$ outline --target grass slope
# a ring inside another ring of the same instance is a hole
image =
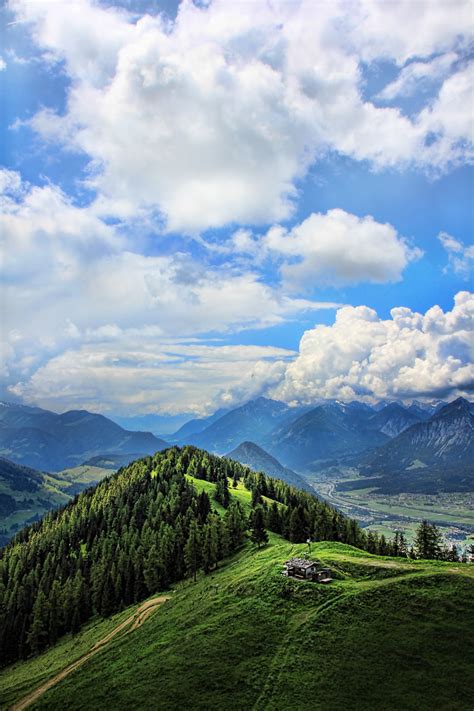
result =
[[[282,563],[291,555],[301,555],[305,548],[271,535],[270,544],[257,552],[250,544],[211,575],[178,584],[172,598],[141,627],[123,638],[114,640],[97,656],[44,695],[32,708],[105,709],[317,709],[329,704],[336,709],[473,709],[474,635],[469,621],[474,618],[474,566],[426,561],[409,561],[380,557],[337,543],[315,543],[311,554],[331,566],[338,578],[329,587],[287,579],[280,575]],[[24,696],[46,678],[73,661],[122,619],[119,615],[112,619],[93,623],[73,639],[67,638],[39,657],[12,666],[0,674],[4,706]],[[230,492],[245,500],[249,492]]]
[[[97,483],[114,472],[102,467],[84,465],[72,468],[53,474],[31,470],[36,477],[34,490],[25,489],[18,485],[14,478],[6,478],[2,473],[0,463],[0,495],[7,496],[9,500],[14,501],[14,510],[7,514],[0,511],[0,545],[5,545],[14,534],[29,523],[39,519],[48,511],[67,504],[78,493],[89,486]],[[20,472],[25,468],[13,463],[6,463]]]

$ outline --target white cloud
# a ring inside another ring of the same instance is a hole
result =
[[[386,85],[382,91],[378,94],[377,98],[390,101],[400,97],[408,97],[413,95],[420,91],[420,88],[429,88],[433,82],[437,82],[447,77],[453,65],[458,59],[457,55],[453,52],[449,52],[426,62],[414,61],[405,66],[401,71],[398,77],[392,82]]]
[[[79,279],[83,271],[91,261],[103,256],[117,252],[123,245],[123,241],[113,229],[97,218],[89,208],[77,207],[58,187],[51,185],[40,187],[23,183],[18,172],[0,169],[1,244],[3,273],[10,283],[15,280],[28,282],[30,288],[42,284],[52,289],[55,281],[64,283]]]
[[[257,395],[280,380],[284,372],[286,360],[295,353],[284,349],[260,346],[245,346],[211,345],[198,342],[176,342],[152,338],[145,333],[131,329],[120,334],[112,344],[96,335],[95,340],[75,350],[69,350],[53,358],[35,372],[29,380],[15,385],[9,391],[26,401],[57,410],[67,410],[78,406],[92,410],[124,415],[159,411],[165,413],[193,412],[199,415],[209,414],[222,406],[236,405]]]
[[[320,325],[304,333],[300,343],[299,355],[287,368],[284,380],[274,391],[274,395],[286,401],[311,402],[318,398],[335,398],[347,401],[353,400],[400,399],[429,396],[447,397],[465,393],[472,388],[474,378],[472,329],[474,325],[474,296],[466,291],[456,295],[453,311],[444,313],[439,306],[434,306],[423,315],[402,306],[391,310],[391,319],[381,320],[375,311],[365,306],[345,307],[338,311],[335,323],[331,326]]]
[[[91,208],[76,207],[56,186],[33,187],[22,182],[18,174],[11,171],[0,171],[0,192],[3,275],[2,292],[2,362],[7,383],[26,380],[47,361],[72,347],[76,350],[85,342],[107,338],[112,344],[131,328],[137,329],[137,337],[174,338],[201,335],[213,331],[222,333],[276,325],[303,313],[322,308],[335,308],[337,304],[289,298],[282,289],[264,284],[258,273],[248,267],[216,266],[199,261],[190,254],[176,252],[172,254],[147,256],[133,251],[132,240],[116,228],[101,221]]]
[[[474,245],[467,246],[446,232],[440,232],[438,238],[448,255],[448,265],[444,271],[447,272],[449,268],[467,280],[470,276],[474,259]]]
[[[5,61],[1,56],[0,59],[0,72],[6,70],[7,66],[6,62]]]
[[[296,289],[324,284],[336,285],[366,282],[382,283],[401,280],[402,272],[409,262],[419,258],[422,253],[419,249],[410,247],[391,225],[378,223],[370,215],[360,218],[341,209],[333,209],[324,214],[312,214],[306,220],[289,231],[276,227],[271,229],[264,240],[264,247],[275,254],[279,254],[286,260],[282,268],[282,272],[286,286]]]
[[[45,137],[87,154],[91,160],[91,183],[99,192],[98,204],[104,213],[130,215],[144,209],[160,209],[170,230],[196,231],[233,222],[244,224],[270,223],[290,217],[297,194],[296,182],[314,161],[330,148],[358,160],[369,160],[377,168],[412,165],[442,170],[471,158],[469,126],[459,115],[466,98],[468,75],[461,71],[445,80],[438,99],[410,120],[396,108],[377,107],[362,98],[360,63],[388,59],[402,66],[411,60],[430,60],[435,53],[462,52],[471,34],[470,2],[390,3],[379,0],[321,3],[311,1],[240,3],[220,0],[198,7],[188,0],[181,3],[175,23],[147,15],[136,22],[126,14],[82,0],[53,4],[46,0],[11,0],[10,6],[31,25],[34,38],[52,62],[62,60],[72,81],[66,114],[60,117],[47,110],[35,116],[31,124]],[[412,69],[410,82],[426,80]]]

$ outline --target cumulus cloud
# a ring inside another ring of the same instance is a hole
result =
[[[445,232],[440,232],[438,238],[448,255],[448,266],[443,270],[446,272],[451,270],[465,279],[469,279],[471,273],[474,256],[474,245],[466,246],[464,243]]]
[[[85,341],[107,337],[112,345],[127,329],[136,328],[136,337],[173,338],[272,326],[304,312],[322,308],[334,308],[337,304],[290,298],[282,289],[265,285],[256,271],[231,266],[214,266],[198,260],[188,253],[177,252],[164,255],[145,255],[133,251],[133,239],[97,217],[91,207],[78,207],[55,186],[29,186],[13,171],[0,171],[0,234],[2,242],[2,363],[6,382],[25,381],[48,360],[71,348],[77,351]]]
[[[282,267],[282,274],[287,285],[292,288],[313,287],[317,284],[339,285],[366,282],[382,283],[401,280],[402,272],[409,262],[419,258],[422,253],[419,249],[411,247],[390,224],[377,223],[370,215],[360,218],[341,209],[333,209],[324,214],[313,214],[289,232],[277,226],[268,232],[264,241],[264,248],[283,257],[286,261]]]
[[[170,230],[197,231],[234,222],[245,224],[270,223],[290,217],[297,194],[296,182],[321,155],[332,149],[358,160],[369,160],[376,168],[411,165],[440,170],[472,158],[469,147],[471,129],[459,115],[459,107],[465,105],[469,75],[463,70],[446,78],[437,99],[409,120],[397,107],[378,107],[361,97],[362,64],[387,59],[402,67],[402,84],[424,81],[426,77],[404,63],[431,60],[435,53],[447,55],[437,63],[449,64],[453,51],[463,52],[470,37],[471,9],[469,1],[427,3],[370,1],[318,3],[312,1],[240,3],[218,0],[198,6],[189,0],[182,1],[175,22],[146,15],[137,21],[126,13],[80,0],[52,4],[47,0],[10,0],[18,18],[29,23],[34,38],[49,61],[62,61],[71,80],[67,111],[61,116],[47,109],[32,119],[32,126],[44,136],[90,156],[90,183],[98,192],[98,204],[104,213],[130,215],[144,209],[159,209]]]
[[[424,315],[403,307],[392,308],[390,320],[380,319],[375,311],[365,306],[345,307],[339,310],[334,324],[330,326],[320,325],[306,332],[301,339],[298,357],[288,366],[283,382],[273,391],[275,396],[287,401],[310,403],[318,398],[334,398],[346,401],[354,399],[372,401],[379,399],[405,399],[430,396],[449,397],[468,392],[474,384],[473,347],[472,331],[474,324],[474,296],[467,291],[456,294],[453,310],[444,313],[439,306],[433,306]]]

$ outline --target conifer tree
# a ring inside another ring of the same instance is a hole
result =
[[[263,510],[260,506],[254,509],[251,515],[251,520],[250,524],[251,528],[251,532],[250,537],[252,542],[256,544],[259,549],[261,545],[268,543],[268,535],[265,526],[265,522]]]
[[[300,505],[293,509],[290,517],[289,528],[289,538],[291,542],[298,543],[304,542],[308,537],[308,533],[307,524],[304,512],[304,508]]]
[[[45,593],[40,589],[36,598],[33,608],[33,620],[27,640],[30,647],[33,652],[39,652],[47,645],[49,633],[49,605]]]
[[[432,559],[440,558],[441,554],[442,538],[439,530],[435,524],[430,524],[427,520],[423,520],[420,524],[416,532],[414,546],[416,553],[419,558]]]
[[[200,566],[201,552],[201,538],[199,528],[196,520],[194,519],[191,523],[189,532],[189,536],[185,546],[184,552],[185,560],[188,572],[193,575],[194,582],[196,579],[196,575]]]
[[[268,529],[273,532],[277,533],[281,533],[282,527],[281,517],[277,503],[274,501],[270,507],[268,515]]]

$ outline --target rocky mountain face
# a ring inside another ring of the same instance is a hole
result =
[[[365,475],[381,477],[376,483],[380,490],[389,493],[404,491],[417,491],[429,493],[439,491],[469,491],[474,489],[474,422],[473,405],[463,398],[458,399],[442,407],[426,421],[414,424],[384,445],[364,455],[357,462]],[[368,485],[366,480],[360,482],[360,486]]]
[[[181,438],[181,444],[193,444],[215,453],[222,454],[237,446],[242,442],[248,440],[260,443],[266,435],[289,416],[293,410],[283,403],[261,397],[251,401],[240,407],[230,411],[214,421],[201,432],[189,434]]]
[[[395,437],[411,426],[425,419],[418,414],[416,410],[411,410],[404,407],[397,403],[391,403],[385,407],[370,418],[370,424],[377,430],[391,438]]]

